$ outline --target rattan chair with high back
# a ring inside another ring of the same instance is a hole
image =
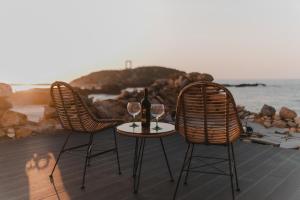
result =
[[[235,175],[236,190],[239,191],[238,179],[233,144],[239,137],[243,130],[241,123],[239,119],[234,99],[231,93],[223,86],[219,84],[210,82],[195,82],[188,85],[182,89],[178,97],[176,116],[176,129],[179,134],[183,136],[188,144],[183,163],[173,197],[175,200],[183,172],[186,172],[184,184],[187,184],[187,180],[190,172],[198,172],[208,174],[226,175],[230,177],[232,197],[235,200],[234,183],[234,177]],[[217,157],[211,157],[203,155],[194,155],[194,146],[199,144],[212,145],[222,145],[227,147],[227,157],[223,158]],[[209,163],[193,167],[191,166],[192,159],[196,157],[202,159],[209,159]],[[215,164],[228,163],[228,170],[221,170]],[[204,171],[203,167],[213,167],[209,170]]]
[[[53,173],[60,159],[61,155],[65,152],[81,148],[87,147],[86,152],[83,175],[81,188],[84,189],[85,185],[85,178],[87,167],[90,163],[90,160],[95,157],[109,152],[115,152],[117,161],[118,169],[119,174],[121,174],[117,142],[116,137],[116,133],[113,134],[114,138],[114,147],[110,149],[92,154],[92,150],[94,137],[95,134],[100,132],[105,129],[114,127],[119,124],[123,120],[109,119],[99,119],[91,112],[86,103],[79,94],[79,93],[72,88],[69,84],[62,82],[56,81],[51,86],[51,94],[52,100],[55,106],[58,118],[63,128],[69,132],[69,133],[60,151],[52,171],[50,177],[51,182],[53,182]],[[75,146],[68,148],[66,146],[70,137],[74,132],[83,133],[90,137],[88,143]]]

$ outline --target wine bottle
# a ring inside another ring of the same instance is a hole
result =
[[[148,99],[148,90],[146,87],[144,90],[144,97],[141,102],[142,112],[142,127],[144,128],[148,128],[150,127],[150,123],[151,113],[150,114],[151,105],[150,101]]]

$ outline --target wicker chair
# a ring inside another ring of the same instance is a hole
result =
[[[239,191],[238,179],[237,174],[233,144],[239,137],[243,130],[238,115],[234,99],[230,92],[223,86],[215,83],[207,82],[196,82],[188,85],[181,91],[178,98],[176,116],[176,129],[185,139],[188,145],[174,194],[173,199],[175,199],[183,172],[186,172],[185,180],[184,183],[187,184],[189,172],[196,172],[212,174],[225,175],[230,176],[232,197],[235,200],[233,177],[235,175],[236,190]],[[194,155],[194,146],[198,144],[215,145],[223,145],[227,146],[227,152],[228,158],[220,158],[196,155]],[[217,172],[202,171],[197,167],[191,167],[191,162],[194,157],[205,159],[210,159],[213,163],[200,166],[202,167],[212,166],[212,164],[219,164],[223,162],[228,162],[229,168],[229,173],[222,170],[213,165],[213,169]]]
[[[118,151],[117,143],[116,138],[116,134],[114,131],[114,147],[105,151],[99,152],[92,154],[92,151],[94,135],[95,134],[107,128],[113,127],[123,121],[121,120],[107,119],[98,119],[89,109],[85,102],[81,97],[69,84],[62,82],[56,81],[51,86],[51,96],[57,112],[59,120],[64,129],[68,131],[69,133],[62,147],[52,171],[50,177],[51,182],[53,182],[53,173],[58,163],[61,156],[64,152],[73,150],[85,147],[87,147],[86,152],[84,168],[82,182],[82,190],[85,186],[85,178],[87,166],[90,164],[90,159],[102,154],[110,152],[116,152],[116,154],[118,169],[119,174],[121,174]],[[77,132],[82,133],[89,135],[89,143],[75,146],[69,148],[65,148],[68,141],[73,132]]]

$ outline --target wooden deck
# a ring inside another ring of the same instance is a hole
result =
[[[157,199],[162,200],[171,199],[176,183],[171,183],[160,146],[159,140],[152,139],[148,140],[145,151],[140,190],[136,195],[132,193],[132,165],[134,145],[134,139],[119,136],[120,160],[123,174],[119,177],[114,154],[110,153],[105,155],[92,162],[87,172],[85,192],[80,190],[84,157],[66,153],[62,158],[54,175],[55,185],[51,184],[48,177],[60,148],[67,134],[62,134],[43,135],[17,140],[8,140],[0,141],[0,200],[23,199],[69,199],[140,200]],[[286,150],[270,146],[238,142],[235,146],[241,188],[241,192],[237,195],[237,199],[246,200],[258,200],[262,199],[271,200],[281,200],[285,199],[300,200],[300,152],[295,150]],[[178,199],[194,200],[203,199],[217,200],[224,199],[231,199],[229,177],[211,175],[191,174],[188,185],[179,187]],[[165,139],[165,145],[175,178],[177,178],[186,148],[186,144],[180,136],[176,135]],[[104,133],[98,134],[95,141],[104,148],[113,145],[111,129]],[[213,154],[225,155],[225,147],[199,146],[195,151],[209,155]],[[89,139],[86,135],[74,135],[70,142],[74,144],[85,142]]]

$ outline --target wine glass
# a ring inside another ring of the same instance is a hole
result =
[[[134,128],[139,126],[135,123],[135,119],[136,115],[138,115],[140,113],[141,109],[141,104],[138,102],[128,102],[127,106],[127,110],[129,114],[133,116],[133,121],[132,125],[129,126]]]
[[[158,126],[158,119],[163,115],[165,111],[164,106],[163,104],[152,104],[151,107],[151,112],[152,116],[156,118],[156,125],[153,129],[157,131],[162,129],[162,128]]]

